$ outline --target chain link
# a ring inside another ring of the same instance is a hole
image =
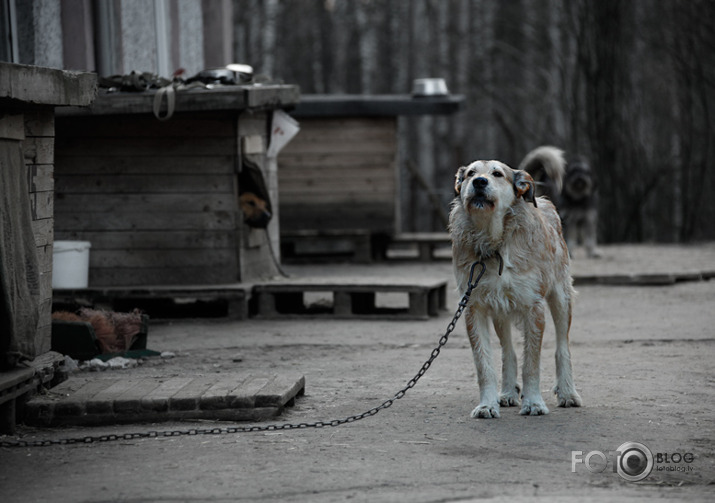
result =
[[[450,335],[456,328],[457,323],[467,306],[473,289],[477,286],[486,269],[484,262],[480,260],[471,265],[469,280],[466,291],[460,301],[454,315],[445,332],[438,341],[438,345],[433,349],[430,356],[413,378],[391,398],[387,399],[383,403],[364,412],[341,419],[335,419],[328,421],[319,421],[308,423],[294,423],[273,424],[262,426],[234,426],[230,427],[194,428],[183,430],[150,431],[142,432],[56,439],[0,441],[0,447],[4,448],[21,447],[41,447],[57,445],[69,445],[85,443],[106,442],[152,438],[182,436],[234,434],[239,433],[266,432],[315,428],[334,427],[355,422],[373,416],[390,407],[398,400],[402,399],[409,390],[413,388],[430,367],[448,341]],[[479,264],[482,268],[475,279],[474,271]]]

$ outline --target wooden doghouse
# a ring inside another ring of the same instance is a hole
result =
[[[274,171],[267,168],[266,153],[273,110],[294,106],[300,94],[296,86],[229,86],[213,89],[195,89],[176,93],[175,112],[169,120],[160,121],[153,114],[154,92],[101,94],[88,110],[72,110],[57,118],[55,239],[91,241],[89,288],[147,285],[214,285],[248,281],[276,274],[264,229],[252,229],[245,225],[239,205],[239,179],[249,155],[262,171],[276,209],[278,196]],[[269,228],[278,249],[278,221],[275,217]]]
[[[370,256],[365,249],[385,242],[399,230],[400,212],[400,177],[398,157],[398,119],[402,116],[415,115],[448,114],[456,112],[464,101],[464,96],[452,95],[428,98],[414,98],[408,95],[302,95],[300,104],[291,113],[300,123],[300,131],[279,155],[279,188],[281,211],[281,241],[286,257],[320,254],[322,242],[327,254],[352,254],[355,260],[369,260]]]

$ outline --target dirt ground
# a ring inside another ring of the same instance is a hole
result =
[[[715,485],[715,280],[682,282],[669,286],[580,286],[571,336],[576,385],[585,403],[581,409],[559,409],[549,390],[554,380],[553,327],[547,326],[542,359],[542,390],[551,414],[539,417],[520,417],[518,408],[502,408],[500,419],[486,420],[469,418],[478,396],[474,366],[462,322],[423,379],[390,409],[358,422],[334,428],[206,436],[185,436],[64,446],[0,449],[0,497],[3,502],[59,501],[251,501],[282,502],[381,501],[440,502],[482,500],[501,501],[590,501],[635,500],[712,501]],[[173,360],[151,360],[137,368],[112,374],[169,376],[243,370],[298,371],[306,376],[306,395],[274,422],[296,423],[336,419],[368,410],[394,395],[420,368],[444,332],[459,298],[448,261],[429,264],[404,263],[367,266],[338,265],[288,268],[293,275],[332,274],[342,276],[417,276],[450,280],[448,311],[427,321],[294,320],[198,320],[153,322],[149,335],[149,348],[177,353]],[[603,260],[575,257],[574,275],[715,271],[715,243],[688,247],[622,246],[605,247]],[[641,482],[628,482],[614,472],[613,452],[628,441],[647,445],[656,460],[652,473]],[[28,438],[55,438],[123,432],[201,428],[214,423],[200,422],[85,428],[19,429]],[[590,468],[580,461],[594,451],[604,452],[607,463],[597,454],[590,454]]]

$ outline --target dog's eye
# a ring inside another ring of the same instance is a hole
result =
[[[504,176],[502,172],[498,171],[494,171],[492,174],[494,175],[492,176],[499,178]]]

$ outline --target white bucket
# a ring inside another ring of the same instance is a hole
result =
[[[67,289],[88,288],[89,264],[89,250],[91,246],[91,242],[81,241],[55,241],[53,249],[53,261],[52,284],[52,289]]]

